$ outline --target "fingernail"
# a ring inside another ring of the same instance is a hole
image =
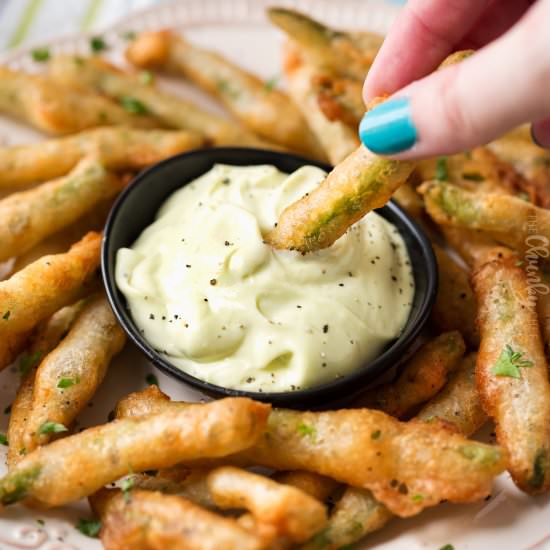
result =
[[[415,144],[417,137],[417,132],[411,116],[410,102],[409,98],[395,98],[382,103],[365,114],[359,126],[359,136],[363,144],[374,153],[387,154],[394,154],[407,150]]]

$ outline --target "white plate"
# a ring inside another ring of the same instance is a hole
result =
[[[221,51],[239,63],[266,78],[280,74],[280,49],[281,35],[266,22],[264,11],[267,5],[292,5],[335,26],[362,28],[380,32],[386,32],[398,9],[378,0],[282,0],[278,2],[262,0],[187,0],[146,11],[132,16],[103,33],[107,42],[112,46],[111,55],[119,57],[124,42],[120,35],[124,32],[167,27],[179,29],[196,42]],[[550,496],[530,498],[515,489],[508,476],[504,475],[496,481],[492,498],[487,502],[461,506],[446,504],[406,520],[395,519],[385,529],[356,545],[357,549],[377,548],[398,550],[437,549],[451,542],[456,550],[485,550],[492,547],[501,550],[550,550]],[[74,529],[77,518],[90,515],[85,502],[73,506],[40,514],[18,506],[9,509],[0,515],[0,549],[91,550],[102,548],[99,542],[83,536]],[[106,422],[109,413],[120,398],[146,386],[145,377],[153,369],[135,348],[129,346],[114,362],[106,379],[90,406],[78,419],[78,428]],[[0,432],[6,431],[8,416],[1,412],[12,401],[20,378],[14,369],[8,369],[0,374]],[[0,116],[0,139],[8,143],[35,141],[42,136]],[[155,370],[162,389],[175,399],[198,400],[201,396]],[[79,36],[56,40],[46,44],[54,51],[87,53],[88,37]],[[31,61],[28,48],[0,56],[0,62],[37,71],[41,66]],[[189,87],[173,81],[166,81],[162,84],[221,113],[219,107]],[[36,520],[45,520],[43,526]]]

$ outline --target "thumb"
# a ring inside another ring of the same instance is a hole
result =
[[[550,19],[550,2],[537,2],[509,32],[460,64],[448,67],[411,84],[365,115],[360,126],[360,137],[364,145],[375,153],[393,156],[400,159],[418,158],[462,151],[488,142],[521,123],[548,118],[550,114],[550,95],[547,88],[550,81],[550,35],[544,27],[544,21]]]

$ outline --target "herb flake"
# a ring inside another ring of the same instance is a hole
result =
[[[306,437],[310,437],[314,439],[316,435],[316,429],[312,426],[308,425],[304,423],[300,423],[297,427],[297,431],[301,436]]]
[[[92,519],[92,520],[80,518],[75,528],[79,531],[84,535],[93,538],[98,538],[101,528],[101,521],[97,520]]]
[[[36,49],[35,49],[31,52],[32,58],[35,62],[45,62],[49,60],[50,58],[50,53],[49,49],[45,48],[38,48]]]
[[[90,47],[93,52],[96,53],[106,50],[109,48],[107,44],[103,38],[99,36],[95,36],[90,39]]]
[[[8,440],[6,435],[1,433],[0,434],[0,444],[6,446],[8,446]]]
[[[61,378],[58,383],[57,386],[58,388],[65,389],[78,384],[80,383],[80,379],[81,378],[78,377],[74,378]]]
[[[147,375],[145,379],[147,384],[150,385],[159,385],[158,378],[152,373],[151,373]]]
[[[520,368],[529,368],[533,366],[533,362],[522,358],[524,354],[524,352],[514,351],[510,345],[506,345],[505,349],[501,353],[492,370],[493,374],[500,377],[509,377],[518,379],[521,378]]]
[[[148,109],[142,102],[135,98],[130,96],[124,96],[120,98],[120,103],[123,108],[128,112],[132,114],[141,115],[148,114]]]

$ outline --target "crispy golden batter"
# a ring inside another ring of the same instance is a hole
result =
[[[436,301],[432,310],[431,317],[433,323],[438,330],[460,330],[470,347],[475,348],[479,345],[479,335],[475,321],[476,315],[476,300],[469,279],[469,273],[461,266],[439,245],[433,244],[439,271],[439,283]]]
[[[332,29],[318,22],[299,12],[285,8],[273,7],[268,10],[268,16],[271,22],[280,28],[293,40],[297,42],[308,58],[312,63],[340,74],[362,81],[367,73],[383,41],[383,37],[374,33],[351,33]]]
[[[322,104],[319,100],[319,96],[314,86],[314,82],[318,75],[317,69],[303,61],[298,54],[291,46],[286,46],[285,75],[288,83],[290,95],[301,111],[305,119],[321,145],[329,160],[333,164],[339,163],[355,150],[360,144],[357,131],[338,118],[332,120],[328,118],[322,108]]]
[[[136,66],[162,69],[172,73],[182,75],[219,100],[241,123],[260,136],[279,145],[316,158],[325,159],[325,155],[308,127],[299,110],[286,94],[277,89],[274,82],[265,82],[253,74],[233,63],[218,53],[195,46],[174,32],[169,31],[145,32],[131,42],[126,52],[127,59]]]
[[[535,246],[539,246],[541,242],[550,242],[550,210],[539,208],[519,198],[496,193],[478,194],[466,190],[454,185],[442,182],[426,182],[418,189],[423,193],[427,211],[438,224],[456,226],[471,229],[482,230],[488,233],[498,241],[519,251]]]
[[[172,466],[178,463],[200,458],[221,457],[240,451],[255,443],[265,430],[266,421],[271,407],[243,398],[227,398],[207,404],[195,404],[179,410],[170,410],[160,414],[147,417],[118,420],[53,442],[26,455],[0,482],[0,504],[8,505],[29,497],[46,505],[57,506],[88,496],[107,484],[129,473]]]
[[[0,301],[2,309],[0,315],[0,370],[10,364],[21,350],[30,331],[41,321],[53,314],[62,307],[72,303],[86,291],[99,265],[101,237],[98,233],[89,233],[66,253],[43,257],[15,274],[7,280],[0,282]]]
[[[221,509],[243,508],[250,511],[255,521],[258,526],[268,526],[274,529],[274,538],[285,538],[295,543],[303,542],[325,527],[327,519],[325,507],[318,501],[301,490],[291,486],[278,483],[271,479],[231,466],[224,466],[213,470],[207,477],[207,484],[214,501]]]
[[[150,117],[132,113],[108,99],[90,91],[80,90],[55,82],[45,76],[14,71],[5,67],[0,67],[0,112],[14,117],[48,134],[61,135],[73,133],[97,126],[120,124],[143,128],[152,128],[160,125]]]
[[[99,511],[102,519],[101,542],[106,550],[255,550],[261,550],[265,548],[260,538],[240,526],[234,519],[226,518],[206,510],[182,497],[162,494],[158,492],[134,490],[129,494],[123,494],[119,491],[103,489],[98,495],[91,498],[91,504]]]
[[[321,502],[325,502],[340,485],[333,479],[303,470],[276,472],[272,477],[275,481],[296,487]]]
[[[392,416],[403,418],[410,414],[414,408],[436,395],[446,383],[449,375],[457,366],[465,351],[464,341],[458,330],[439,335],[422,346],[407,363],[397,379],[393,382],[376,387],[369,391],[359,399],[359,405],[365,407],[379,409]]]
[[[127,127],[109,127],[84,131],[75,135],[37,143],[0,148],[0,187],[14,187],[64,176],[77,165],[80,160],[87,156],[96,156],[106,168],[114,170],[138,170],[175,154],[202,146],[203,140],[198,134],[186,131],[152,130],[140,130]]]
[[[68,332],[70,327],[84,306],[84,299],[75,304],[64,307],[36,327],[26,352],[20,359],[20,367],[24,367],[21,373],[23,378],[11,407],[8,431],[8,440],[10,444],[8,448],[7,461],[9,469],[27,453],[24,442],[24,438],[27,427],[27,423],[32,407],[35,373],[40,360],[53,350]]]
[[[340,163],[315,190],[289,206],[280,214],[277,226],[266,235],[266,242],[275,248],[297,250],[304,253],[328,247],[347,231],[349,227],[370,211],[384,205],[390,198],[392,194],[410,175],[414,166],[413,162],[392,160],[376,156],[361,145],[357,150]]]
[[[106,171],[101,163],[91,158],[84,158],[69,175],[28,190],[15,193],[0,201],[0,218],[4,221],[0,227],[0,261],[25,253],[42,240],[72,224],[101,201],[114,196],[120,191],[122,184],[120,180]]]
[[[420,410],[415,418],[429,422],[435,419],[442,420],[455,426],[460,433],[468,436],[473,434],[486,423],[487,417],[482,406],[480,397],[476,387],[475,377],[476,353],[471,353],[464,358],[443,389]]]
[[[473,281],[479,305],[478,320],[481,336],[481,344],[477,359],[476,377],[484,409],[495,421],[498,442],[508,451],[507,467],[517,485],[526,492],[537,493],[547,490],[550,486],[550,384],[548,380],[548,366],[545,359],[536,310],[525,272],[511,261],[490,261],[475,273]]]
[[[26,426],[25,447],[29,452],[53,439],[51,433],[44,433],[43,428],[49,421],[69,427],[96,392],[104,377],[112,357],[121,350],[126,340],[124,332],[117,322],[105,296],[101,293],[88,301],[67,335],[59,345],[43,359],[38,367],[34,382],[33,399]]]
[[[137,488],[150,491],[158,491],[169,494],[178,494],[203,507],[214,510],[216,506],[209,491],[207,483],[207,476],[210,471],[210,468],[202,468],[190,467],[183,465],[176,465],[176,466],[158,471],[153,473],[145,473],[132,475],[128,479],[131,486]]]
[[[139,417],[162,412],[170,408],[171,401],[169,397],[160,390],[157,385],[151,384],[146,389],[134,392],[125,397],[118,402],[115,409],[115,418],[122,418]],[[180,403],[180,407],[186,406],[184,403]]]
[[[117,100],[129,102],[137,108],[152,114],[168,127],[194,131],[204,136],[215,145],[234,145],[264,147],[268,144],[234,121],[229,121],[204,110],[185,100],[158,89],[153,85],[141,82],[138,75],[125,74],[98,58],[79,58],[77,63],[73,57],[59,57],[53,59],[49,66],[51,76],[58,82],[76,86],[85,86]]]

